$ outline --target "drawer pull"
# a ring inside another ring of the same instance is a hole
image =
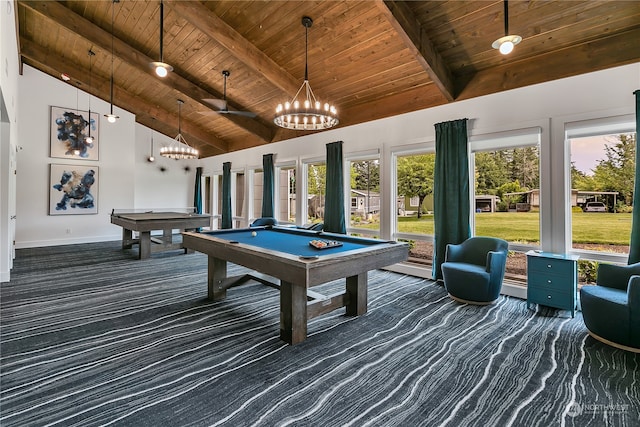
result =
[[[553,297],[550,295],[548,295],[547,298],[550,299]]]
[[[552,283],[552,280],[547,280],[547,283],[550,284]]]
[[[547,265],[548,268],[552,268],[552,265],[550,264]]]

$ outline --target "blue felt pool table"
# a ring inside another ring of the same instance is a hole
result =
[[[183,246],[208,255],[208,298],[216,300],[224,299],[229,288],[252,278],[280,289],[280,338],[293,345],[305,341],[307,334],[307,320],[341,307],[346,307],[346,315],[357,316],[367,312],[367,275],[369,271],[407,260],[409,247],[404,243],[284,227],[274,226],[224,230],[199,233],[193,232],[183,232]],[[346,278],[345,291],[332,295],[321,295],[309,288],[334,280]],[[227,277],[227,261],[250,268],[258,273],[239,277]],[[330,247],[316,248],[309,243],[329,243]]]

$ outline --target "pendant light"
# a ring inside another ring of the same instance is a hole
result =
[[[522,41],[522,37],[518,35],[509,35],[508,18],[508,0],[504,0],[504,18],[505,36],[498,39],[493,42],[492,47],[499,50],[501,54],[506,55],[512,52],[514,48],[514,46],[518,44]]]
[[[156,75],[162,78],[167,76],[169,72],[173,71],[173,67],[163,61],[163,25],[164,15],[163,11],[164,9],[163,2],[164,1],[160,0],[160,45],[159,50],[160,56],[159,61],[153,62],[151,64],[154,68]]]
[[[120,116],[115,115],[113,111],[113,100],[114,78],[114,17],[115,3],[119,3],[119,0],[113,0],[112,9],[111,33],[112,37],[111,44],[111,66],[110,89],[110,113],[104,115],[109,123],[115,123]]]
[[[93,145],[94,139],[91,135],[92,120],[91,119],[91,95],[92,94],[88,93],[89,98],[88,101],[88,133],[87,137],[85,137],[84,141],[87,146],[91,148]],[[89,91],[92,86],[92,57],[96,55],[91,49],[88,51],[90,64],[89,71]]]
[[[284,104],[278,104],[274,119],[274,123],[282,128],[298,130],[320,130],[332,128],[339,123],[336,108],[328,103],[323,104],[316,99],[309,83],[308,70],[308,30],[312,25],[313,22],[311,18],[306,16],[302,18],[302,24],[305,28],[305,71],[304,82],[291,101]],[[301,92],[304,96],[304,100],[301,102],[297,99]]]

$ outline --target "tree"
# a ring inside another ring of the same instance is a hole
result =
[[[621,134],[614,137],[618,140],[617,141],[611,140],[611,144],[605,144],[605,159],[599,160],[595,168],[593,177],[598,191],[617,191],[621,200],[630,207],[633,203],[633,197],[635,170],[636,166],[635,162],[636,134]]]
[[[527,146],[509,150],[511,159],[510,165],[510,181],[518,181],[523,189],[528,189],[539,188],[539,158],[538,145],[533,146]]]
[[[496,151],[492,152],[475,152],[476,179],[475,182],[476,189],[475,194],[495,194],[497,188],[509,181],[507,164],[504,151]]]
[[[422,204],[426,196],[433,193],[434,184],[435,154],[425,154],[423,155],[418,155],[399,157],[397,163],[397,178],[398,194],[407,197],[419,197],[418,218],[421,218],[421,212]]]
[[[379,193],[380,182],[379,165],[378,160],[362,160],[364,161],[352,162],[351,165],[351,188],[364,191],[367,190],[374,192]]]

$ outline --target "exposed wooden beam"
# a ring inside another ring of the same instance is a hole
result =
[[[18,4],[41,14],[82,37],[99,47],[107,51],[111,51],[112,35],[56,1],[22,1]],[[180,92],[197,103],[209,109],[212,107],[202,99],[217,98],[222,98],[223,94],[212,91],[207,91],[175,72],[170,73],[166,78],[162,79],[155,78],[149,63],[155,60],[142,53],[118,38],[113,39],[114,54],[124,61],[135,67],[140,71],[154,77],[159,83]],[[224,114],[220,116],[233,123],[246,131],[255,135],[266,142],[271,142],[275,128],[266,126],[258,121],[235,115]]]
[[[240,60],[257,73],[262,75],[277,87],[290,96],[296,93],[300,86],[300,81],[296,79],[285,70],[216,15],[200,2],[190,2],[179,0],[167,0],[166,3],[177,13],[209,37],[222,45],[234,56]]]
[[[53,51],[44,48],[29,40],[21,38],[21,51],[23,58],[27,59],[29,64],[46,71],[55,78],[60,78],[60,70],[64,70],[73,77],[73,85],[77,86],[78,81],[81,85],[81,89],[108,102],[109,100],[110,81],[94,74],[90,76],[88,72],[74,63],[63,59]],[[136,120],[169,137],[175,136],[177,125],[177,119],[176,112],[170,112],[160,108],[136,95],[135,96],[114,85],[114,97],[119,101],[118,106],[126,110],[136,112]],[[228,144],[189,121],[183,119],[183,134],[188,141],[199,149],[210,147],[218,154],[229,152]],[[88,83],[91,79],[91,88]],[[152,122],[151,118],[156,118]]]
[[[376,0],[377,6],[389,22],[397,32],[399,36],[428,74],[431,79],[448,101],[452,101],[456,98],[454,82],[453,76],[441,56],[436,50],[433,44],[420,24],[415,18],[412,12],[405,2],[392,0]]]
[[[640,40],[640,27],[635,29],[578,45],[558,50],[527,59],[508,63],[482,71],[468,77],[468,83],[459,95],[458,100],[467,99],[507,90],[536,84],[577,75],[584,73],[585,64],[589,64],[589,70],[594,71],[638,62],[638,40]],[[460,76],[459,80],[464,80],[464,76]]]

